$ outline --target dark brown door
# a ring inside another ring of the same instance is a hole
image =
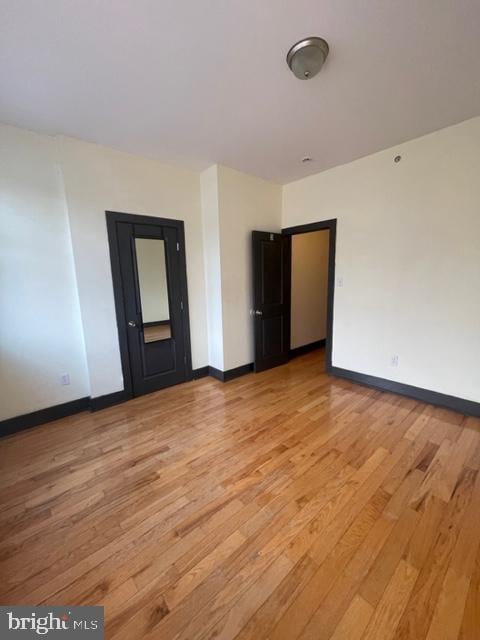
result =
[[[184,302],[182,298],[182,270],[184,266],[180,257],[178,231],[175,227],[124,222],[117,222],[117,238],[130,369],[133,395],[139,395],[185,381],[187,377],[187,359],[186,355]]]
[[[283,364],[288,361],[290,337],[290,238],[281,234],[252,231],[253,251],[254,319],[254,334],[255,352],[254,367],[257,372]]]

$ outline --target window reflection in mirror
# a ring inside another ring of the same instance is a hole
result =
[[[143,324],[144,343],[148,343],[171,338],[171,330],[167,281],[165,247],[164,240],[143,238],[136,238],[135,242]]]

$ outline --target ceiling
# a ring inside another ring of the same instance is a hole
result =
[[[260,177],[283,183],[340,164],[480,114],[480,4],[479,0],[173,0],[0,0],[0,121],[41,132],[71,136],[199,170],[217,162]],[[330,45],[330,55],[320,74],[308,82],[296,79],[286,65],[285,56],[292,43],[309,34],[326,38]],[[314,161],[304,165],[300,160],[309,155]]]

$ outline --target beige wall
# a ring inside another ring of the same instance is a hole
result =
[[[1,379],[1,418],[7,418],[89,395],[96,397],[124,389],[122,375],[105,216],[107,210],[179,219],[185,221],[187,269],[193,368],[211,364],[223,370],[251,362],[253,355],[252,325],[249,311],[251,304],[251,230],[257,228],[280,229],[282,187],[219,166],[201,174],[80,141],[30,133],[17,128],[0,127],[2,166],[0,212],[2,217],[3,239],[0,325],[2,344]],[[60,386],[60,375],[70,373],[71,385]]]
[[[100,396],[123,388],[105,218],[105,209],[185,220],[193,366],[197,368],[209,364],[225,370],[253,361],[253,337],[251,316],[251,230],[277,231],[281,228],[331,218],[338,218],[333,355],[333,365],[480,402],[480,286],[480,117],[385,151],[288,185],[281,187],[223,167],[212,167],[203,175],[72,139],[39,135],[10,127],[0,126],[0,213],[2,226],[0,308],[1,353],[0,386],[2,419],[89,395]],[[71,385],[60,386],[60,375],[70,373]],[[399,367],[392,366],[393,355],[399,356]],[[396,154],[404,156],[399,164],[392,162]]]
[[[199,174],[73,139],[35,134],[11,127],[0,126],[0,153],[2,164],[0,179],[0,211],[2,226],[2,279],[0,290],[1,367],[0,372],[0,420],[90,395],[96,397],[123,389],[123,384],[105,217],[106,210],[143,214],[185,220],[186,250],[193,368],[208,365],[205,280]],[[70,373],[71,385],[60,386],[60,375]]]
[[[290,345],[292,349],[324,339],[326,334],[328,278],[329,230],[292,235],[291,313],[291,336]]]
[[[335,366],[377,376],[480,402],[480,179],[480,117],[317,175],[286,185],[283,194],[283,227],[337,218],[336,278],[333,347],[333,362]],[[392,366],[392,355],[399,355],[399,367]],[[397,153],[403,155],[400,163],[393,163]]]
[[[201,191],[205,272],[207,321],[208,337],[208,364],[217,369],[224,370],[224,353],[221,274],[220,247],[219,209],[218,192],[218,167],[214,165],[203,172],[200,177]]]
[[[90,394],[86,364],[81,320],[64,192],[53,139],[7,126],[0,126],[0,413],[0,420],[27,413],[86,396]],[[70,374],[70,385],[61,386],[60,375]]]
[[[218,170],[218,184],[220,240],[222,301],[222,307],[224,342],[224,369],[228,370],[252,362],[254,353],[253,336],[253,323],[250,313],[253,291],[252,260],[252,230],[263,230],[278,232],[281,228],[281,186],[239,172],[219,165]]]
[[[185,224],[187,271],[193,368],[208,365],[208,350],[206,324],[206,302],[199,174],[110,149],[67,138],[60,138],[58,142],[69,214],[92,397],[96,397],[123,389],[123,379],[121,367],[105,216],[106,210],[149,215],[183,220]]]
[[[280,231],[281,214],[281,186],[224,167],[214,165],[201,174],[205,253],[210,365],[221,370],[228,370],[253,362],[253,321],[249,311],[252,305],[252,230]]]

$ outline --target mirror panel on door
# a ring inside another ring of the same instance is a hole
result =
[[[116,306],[125,390],[135,396],[154,391],[191,379],[191,364],[186,276],[184,229],[182,221],[111,212],[107,212],[107,220]]]
[[[137,238],[135,240],[139,288],[140,292],[143,336],[144,343],[148,343],[171,339],[172,335],[170,315],[165,246],[165,241],[157,238]]]

